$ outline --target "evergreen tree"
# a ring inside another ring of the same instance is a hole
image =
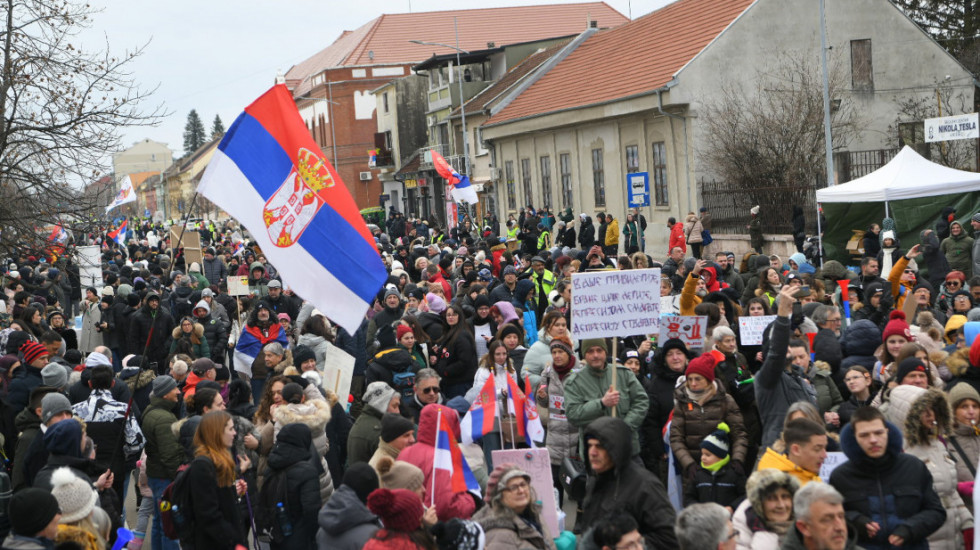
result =
[[[184,142],[183,147],[185,155],[193,153],[206,142],[206,135],[204,126],[196,110],[192,109],[189,113],[187,118],[187,122],[185,126],[183,137]]]
[[[928,33],[971,71],[975,74],[980,70],[980,3],[974,0],[891,0],[924,30]]]
[[[213,122],[211,133],[211,139],[213,140],[224,135],[225,131],[225,128],[221,119],[219,115],[216,115]]]

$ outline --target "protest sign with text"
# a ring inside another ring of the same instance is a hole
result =
[[[776,319],[777,315],[768,315],[766,316],[751,316],[739,317],[739,333],[742,345],[751,346],[762,344],[764,330],[768,326]]]
[[[660,268],[651,269],[578,273],[572,274],[572,299],[571,334],[577,339],[612,337],[658,333],[660,329]]]
[[[659,334],[658,345],[662,346],[668,339],[679,339],[683,341],[688,348],[700,348],[704,346],[704,341],[707,325],[707,316],[695,316],[665,315],[661,317]]]

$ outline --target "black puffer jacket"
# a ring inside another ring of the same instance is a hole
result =
[[[397,390],[394,380],[395,373],[403,373],[413,371],[418,365],[411,353],[399,344],[394,347],[379,351],[369,363],[365,373],[365,385],[381,380]],[[406,396],[402,395],[403,401]]]
[[[660,349],[651,364],[651,375],[645,388],[649,399],[649,406],[647,414],[641,427],[640,439],[641,447],[641,457],[649,470],[656,471],[655,466],[662,461],[665,453],[665,447],[663,439],[663,429],[674,406],[673,396],[677,380],[684,372],[676,372],[668,368],[664,360],[664,348]],[[681,344],[681,349],[690,355]]]
[[[844,330],[839,340],[841,352],[843,356],[838,374],[834,379],[841,391],[843,397],[847,398],[848,394],[843,378],[848,368],[857,365],[863,366],[871,373],[878,358],[873,354],[882,343],[882,331],[874,322],[864,319],[855,322]]]
[[[277,548],[285,550],[304,550],[313,547],[318,527],[317,516],[321,506],[319,475],[312,462],[312,432],[306,424],[294,423],[283,427],[278,434],[275,445],[271,451],[267,462],[268,470],[265,474],[265,480],[275,472],[285,472],[288,496],[286,507],[292,521],[293,533]]]
[[[173,320],[169,313],[161,306],[152,311],[148,305],[144,305],[132,318],[132,329],[129,334],[129,350],[146,350],[147,363],[157,363],[159,369],[165,365],[169,350],[171,332],[175,325]],[[156,295],[151,292],[146,299]]]
[[[588,463],[589,475],[582,514],[575,528],[582,533],[597,525],[599,520],[617,510],[628,513],[637,521],[639,533],[644,537],[647,548],[678,548],[678,543],[674,531],[675,513],[663,485],[656,476],[632,460],[631,429],[621,418],[604,416],[593,421],[584,429],[585,440],[597,439],[609,455],[614,464],[613,468],[597,475]]]
[[[581,249],[587,252],[596,243],[595,238],[595,227],[592,221],[591,217],[586,216],[585,221],[581,223],[579,230],[578,240]]]
[[[896,534],[906,539],[902,549],[927,549],[926,537],[941,527],[946,519],[946,512],[939,497],[933,488],[932,477],[921,460],[902,451],[903,443],[901,430],[887,422],[888,440],[885,455],[875,459],[867,456],[856,441],[853,426],[849,424],[841,431],[841,448],[849,460],[832,471],[830,482],[844,497],[847,520],[857,528],[860,546],[869,550],[894,548],[886,541],[890,535]],[[874,538],[867,537],[867,524],[873,521],[880,525],[880,530]]]

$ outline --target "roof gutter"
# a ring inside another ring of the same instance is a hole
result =
[[[681,121],[683,132],[683,142],[685,162],[685,177],[688,194],[688,210],[693,212],[695,205],[692,196],[690,161],[687,121],[687,117],[670,113],[663,109],[663,104],[662,93],[669,90],[678,83],[675,78],[669,82],[663,88],[656,90],[658,102],[657,109],[660,114],[667,117]],[[678,214],[682,213],[684,209],[679,209]],[[673,127],[671,122],[671,134],[673,134]]]

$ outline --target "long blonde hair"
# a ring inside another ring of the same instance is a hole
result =
[[[228,448],[223,445],[223,433],[228,422],[232,421],[231,415],[223,411],[211,411],[203,416],[194,437],[195,456],[203,456],[209,458],[214,464],[217,471],[217,482],[220,487],[226,487],[234,484],[236,475],[234,462]]]

